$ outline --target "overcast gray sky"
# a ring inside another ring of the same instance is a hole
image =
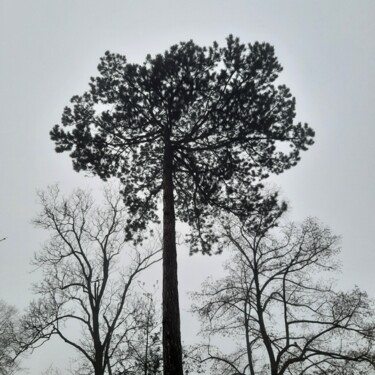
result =
[[[96,189],[101,185],[97,178],[87,178],[73,171],[68,155],[56,155],[48,134],[52,126],[59,121],[63,109],[73,94],[79,94],[88,88],[89,77],[95,74],[99,59],[106,50],[125,54],[131,62],[142,62],[147,53],[155,54],[180,41],[191,39],[203,46],[215,40],[222,44],[230,32],[245,42],[266,41],[274,45],[279,59],[284,68],[279,81],[290,87],[297,100],[298,121],[307,122],[317,131],[316,143],[303,157],[298,166],[273,180],[279,185],[291,206],[290,219],[300,220],[307,216],[316,216],[343,237],[342,252],[343,271],[340,277],[340,286],[347,289],[356,284],[375,297],[374,269],[375,261],[374,243],[375,177],[374,119],[375,115],[375,0],[295,0],[261,0],[257,1],[243,0],[102,0],[0,0],[0,205],[0,237],[7,236],[7,240],[0,244],[0,298],[23,309],[31,299],[30,282],[38,277],[30,272],[29,261],[46,236],[31,226],[31,220],[38,210],[35,191],[59,181],[66,192],[78,186]],[[189,257],[183,253],[179,265],[181,290],[187,290],[197,286],[211,268],[219,269],[220,258]],[[68,354],[51,345],[32,356],[25,364],[36,375],[58,358],[62,364]],[[182,308],[189,306],[182,291]],[[188,329],[183,319],[183,335]],[[196,276],[191,284],[192,269]]]

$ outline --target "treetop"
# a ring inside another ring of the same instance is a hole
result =
[[[119,177],[124,185],[124,199],[135,219],[130,226],[129,232],[142,227],[150,220],[157,220],[156,211],[158,193],[162,190],[163,162],[166,148],[170,151],[173,171],[176,211],[179,218],[193,226],[197,236],[206,243],[214,239],[213,232],[209,234],[210,218],[218,208],[238,214],[244,210],[250,211],[261,198],[262,181],[271,173],[280,173],[296,164],[300,159],[300,153],[313,144],[314,131],[306,124],[295,123],[295,99],[286,86],[274,84],[282,68],[275,55],[274,48],[267,43],[244,44],[230,34],[223,48],[215,42],[210,47],[201,47],[191,40],[174,45],[162,55],[147,56],[143,64],[128,63],[125,56],[107,51],[98,64],[99,76],[90,78],[90,89],[82,95],[73,97],[71,106],[65,108],[60,125],[56,125],[50,133],[58,152],[70,151],[75,171],[85,170],[104,178]]]

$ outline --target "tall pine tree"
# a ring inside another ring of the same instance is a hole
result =
[[[143,64],[129,64],[125,56],[106,52],[98,67],[100,75],[91,79],[89,90],[82,95],[73,97],[71,106],[65,108],[62,118],[62,125],[56,125],[51,132],[51,138],[56,144],[56,152],[70,151],[75,171],[89,171],[105,179],[115,176],[122,181],[125,202],[133,216],[127,227],[129,239],[150,221],[157,220],[156,210],[159,195],[163,196],[163,358],[165,375],[183,375],[182,366],[175,230],[176,218],[191,225],[190,239],[192,251],[201,250],[209,254],[216,237],[212,227],[212,218],[218,210],[226,210],[236,214],[254,209],[261,200],[261,181],[271,173],[280,173],[299,162],[300,152],[313,143],[314,131],[305,124],[295,123],[295,100],[286,86],[275,86],[275,81],[282,69],[275,56],[273,47],[266,43],[242,44],[237,37],[229,36],[225,47],[221,48],[215,43],[210,47],[201,47],[191,41],[172,46],[168,51],[155,57],[147,56]]]

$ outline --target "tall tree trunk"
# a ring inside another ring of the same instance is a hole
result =
[[[175,228],[175,218],[174,199],[173,192],[174,188],[173,183],[173,151],[169,141],[165,143],[163,174],[163,357],[164,375],[183,375],[180,324],[180,319],[178,289],[177,266],[176,237]]]
[[[97,298],[97,290],[95,285],[94,296],[94,302],[92,302],[91,306],[93,326],[93,335],[95,355],[94,360],[94,371],[95,375],[103,375],[105,370],[103,367],[103,350],[100,338],[99,317],[99,310]]]
[[[105,369],[104,365],[103,364],[103,354],[101,350],[96,349],[95,356],[95,360],[94,371],[95,375],[104,375]]]

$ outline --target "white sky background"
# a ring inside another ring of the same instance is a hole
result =
[[[0,298],[23,309],[31,299],[30,283],[38,277],[30,272],[29,261],[46,236],[32,227],[31,220],[38,210],[35,192],[58,181],[67,193],[75,187],[90,187],[95,190],[100,186],[99,178],[87,178],[73,171],[68,154],[56,154],[48,133],[55,123],[59,123],[63,108],[74,94],[80,94],[88,88],[89,77],[95,75],[99,58],[108,50],[127,55],[128,61],[141,63],[147,53],[158,53],[181,41],[192,39],[199,45],[209,45],[215,40],[223,45],[225,37],[232,33],[244,42],[266,41],[275,46],[276,54],[285,70],[278,81],[289,86],[297,100],[297,121],[308,122],[317,131],[316,144],[304,154],[298,166],[273,179],[281,188],[292,209],[288,217],[298,221],[307,216],[316,216],[343,237],[341,287],[350,289],[355,283],[375,297],[374,269],[375,261],[374,243],[375,175],[374,121],[375,117],[375,0],[270,1],[230,0],[148,0],[78,0],[0,0],[0,237],[7,236],[7,240],[0,244]],[[189,258],[185,252],[179,254],[180,292],[183,310],[189,306],[184,291],[194,289],[213,270],[219,270],[222,258],[196,256]],[[66,347],[54,343],[45,347],[23,363],[36,375],[53,363],[64,364],[69,353]],[[183,314],[183,338],[189,340],[189,319]]]

